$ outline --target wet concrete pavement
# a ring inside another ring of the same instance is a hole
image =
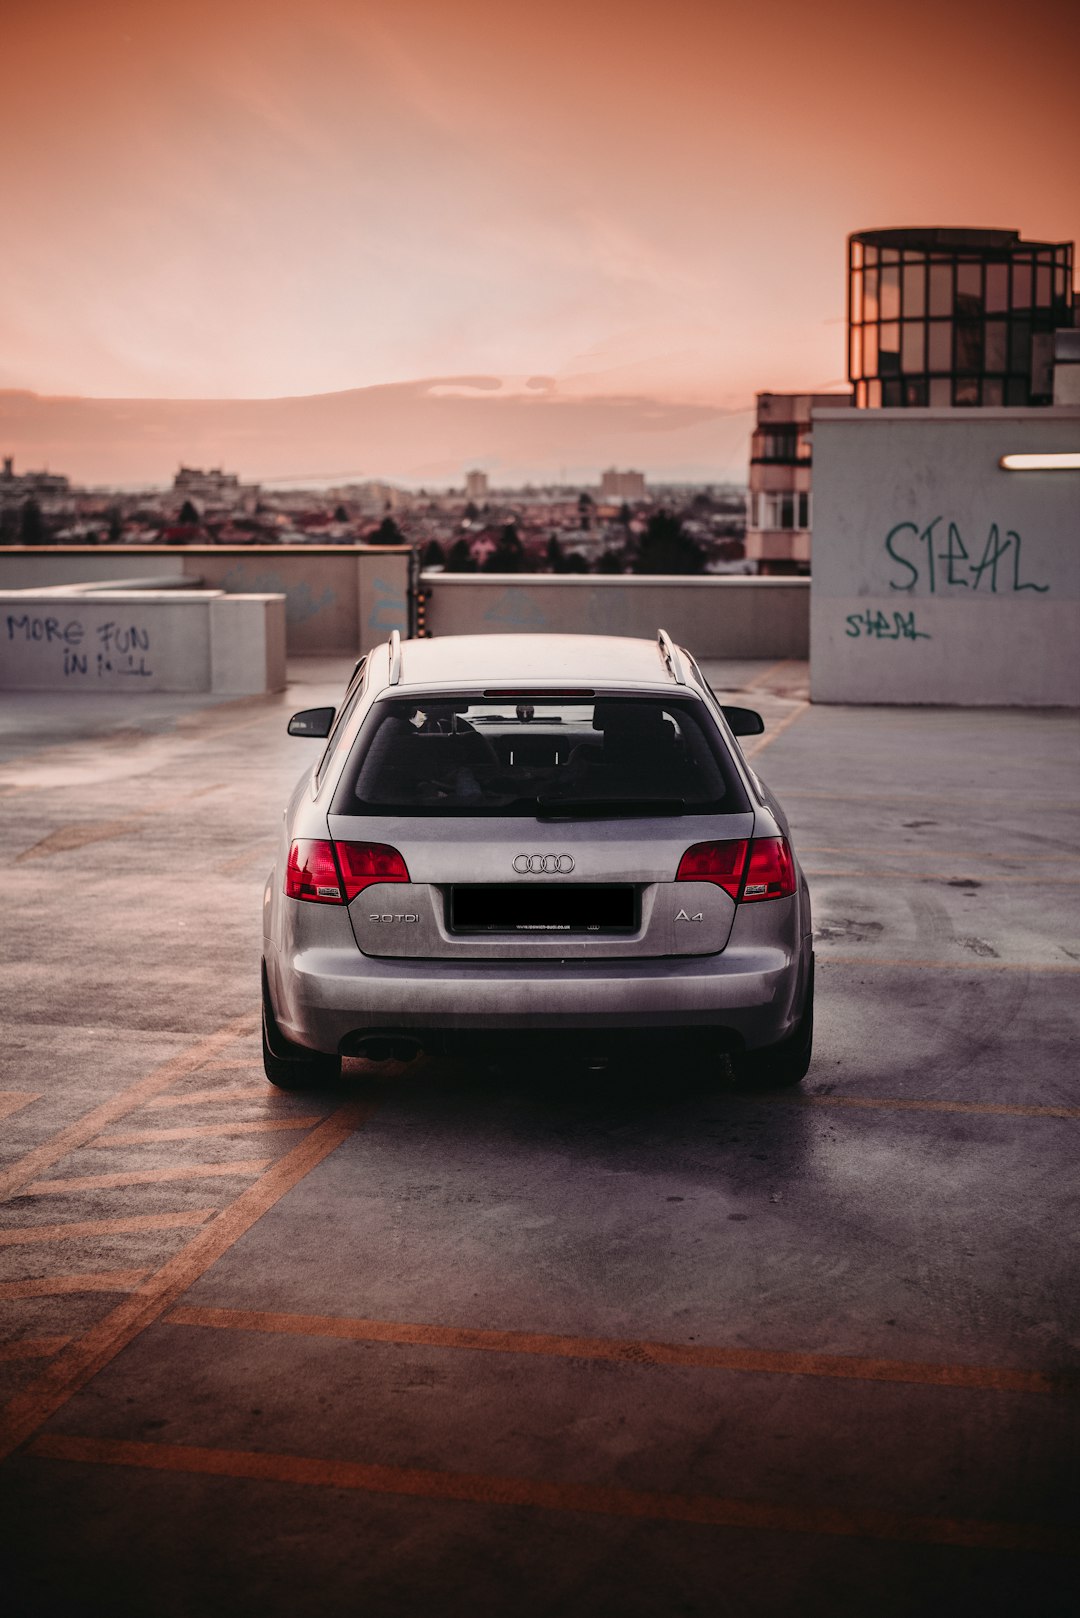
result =
[[[755,764],[787,805],[816,906],[819,1020],[815,1061],[800,1097],[740,1094],[722,1069],[639,1067],[590,1078],[438,1063],[350,1065],[337,1092],[284,1096],[262,1081],[256,1028],[259,902],[282,802],[313,747],[284,736],[287,713],[338,695],[347,662],[299,663],[282,698],[110,705],[9,697],[0,770],[8,875],[3,934],[0,1275],[5,1396],[4,1520],[24,1611],[126,1614],[499,1614],[1066,1613],[1076,1582],[1077,1290],[1075,1219],[1080,964],[1075,715],[807,707],[803,665],[715,665],[709,677],[763,710],[769,727]]]

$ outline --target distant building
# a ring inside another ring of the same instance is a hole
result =
[[[642,501],[647,498],[645,473],[633,470],[620,471],[613,468],[602,472],[600,494],[601,500],[625,502],[634,501]]]
[[[6,503],[28,499],[53,498],[65,496],[70,493],[70,482],[67,477],[45,471],[33,471],[17,474],[14,469],[14,457],[5,455],[0,472],[0,499]]]
[[[848,369],[857,407],[1042,406],[1053,404],[1054,332],[1073,325],[1072,244],[1023,241],[1015,230],[914,228],[861,231],[848,238]]]
[[[465,492],[467,500],[476,503],[487,502],[489,495],[489,482],[487,474],[481,470],[471,470],[466,473],[465,482]]]
[[[259,498],[260,486],[241,484],[238,474],[225,473],[220,467],[206,470],[181,466],[174,478],[172,494],[180,502],[189,501],[201,507],[233,508],[254,503]]]
[[[751,457],[747,503],[746,559],[757,563],[759,573],[808,571],[810,563],[812,514],[811,470],[812,466],[811,417],[814,408],[842,408],[850,402],[848,394],[787,394],[761,393],[757,395],[757,420],[751,443]]]

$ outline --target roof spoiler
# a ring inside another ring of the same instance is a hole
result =
[[[399,631],[395,629],[390,634],[388,642],[389,660],[389,685],[395,686],[400,683],[401,675],[401,639]]]

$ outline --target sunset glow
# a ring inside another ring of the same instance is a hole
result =
[[[893,8],[780,0],[766,8],[704,0],[504,6],[489,0],[216,0],[42,0],[5,18],[2,122],[8,243],[0,261],[0,389],[115,399],[262,400],[420,382],[469,397],[575,402],[635,398],[634,433],[648,437],[648,408],[700,411],[712,434],[655,440],[654,465],[742,476],[748,408],[757,389],[823,391],[844,385],[845,236],[856,229],[899,224],[999,225],[1045,241],[1080,239],[1080,105],[1075,86],[1080,10],[1059,0],[1026,6],[930,4]],[[76,435],[44,445],[25,409],[0,398],[3,447],[85,476],[166,477],[175,443],[100,464]],[[411,477],[425,465],[457,464],[458,446],[410,442],[407,424],[373,456],[359,444],[342,470]],[[217,454],[249,475],[316,471],[322,456],[314,440],[270,453],[225,439]],[[540,446],[530,462],[527,434],[511,448],[465,435],[460,454],[491,455],[512,470],[557,472],[566,445]],[[609,454],[607,439],[580,444],[582,466]],[[637,440],[619,458],[646,464]]]

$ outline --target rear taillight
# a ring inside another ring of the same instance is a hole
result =
[[[747,902],[793,895],[796,887],[794,861],[785,838],[758,838],[751,841],[741,840],[699,843],[688,848],[680,860],[676,881],[708,881],[720,887],[737,901]]]
[[[738,898],[746,863],[749,845],[746,840],[707,842],[691,845],[681,858],[676,877],[676,881],[707,881],[721,887],[734,899]]]
[[[794,860],[785,838],[761,838],[753,840],[742,898],[744,902],[791,896],[796,890]]]
[[[291,845],[285,876],[284,892],[291,898],[330,904],[346,904],[372,883],[410,881],[407,868],[400,853],[388,845],[340,842],[335,844],[327,840],[296,840]]]
[[[376,883],[406,883],[411,881],[403,856],[392,846],[372,843],[337,842],[334,846],[339,860],[347,898],[350,902],[365,888]]]

